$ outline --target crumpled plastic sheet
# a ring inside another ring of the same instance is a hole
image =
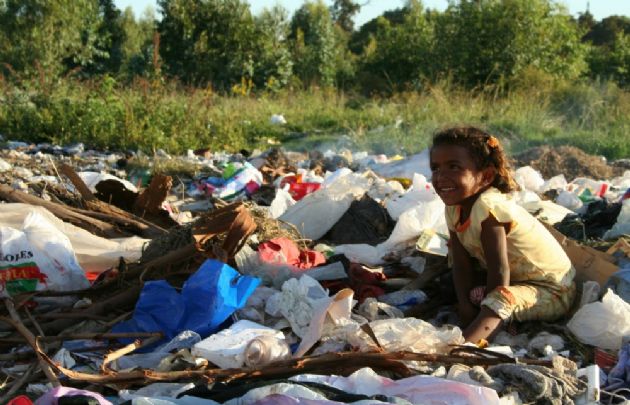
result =
[[[315,382],[329,385],[347,392],[371,396],[379,394],[391,397],[398,397],[415,404],[448,405],[463,404],[472,405],[499,405],[499,398],[495,390],[470,385],[431,376],[415,376],[397,380],[393,380],[379,375],[369,368],[364,368],[357,371],[348,377],[304,374],[290,378],[290,380],[304,382]]]
[[[286,281],[282,286],[281,292],[275,294],[267,300],[265,309],[268,314],[273,316],[277,316],[281,315],[288,320],[294,333],[299,337],[303,337],[307,334],[315,309],[321,305],[327,304],[330,300],[328,293],[317,281],[307,275],[303,275],[300,279],[291,279]]]
[[[461,330],[457,327],[447,327],[437,328],[429,323],[415,318],[395,318],[390,319],[371,321],[369,325],[381,346],[386,352],[409,351],[421,353],[448,353],[451,345],[463,344],[464,340]],[[349,343],[363,352],[372,351],[377,349],[376,345],[370,337],[364,331],[360,330],[358,325],[349,325],[346,329],[346,338]]]
[[[173,287],[164,280],[146,282],[135,307],[133,318],[128,321],[119,323],[113,327],[112,332],[149,332],[162,331],[167,338],[171,339],[184,330],[192,330],[204,337],[216,332],[221,324],[235,311],[243,307],[248,298],[260,283],[259,279],[249,276],[243,276],[226,264],[216,260],[208,259],[202,265],[184,284],[181,294]]]

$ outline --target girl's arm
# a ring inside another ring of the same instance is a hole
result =
[[[470,256],[459,240],[456,232],[450,231],[450,244],[453,260],[453,277],[454,285],[458,302],[458,313],[460,320],[464,325],[468,325],[472,321],[476,315],[477,311],[470,302],[469,297],[470,290],[473,288],[473,273],[472,264]]]
[[[481,240],[487,267],[487,278],[486,293],[489,293],[498,287],[503,286],[508,286],[510,281],[510,271],[507,253],[507,229],[509,225],[500,223],[491,215],[482,223]],[[464,337],[468,342],[476,343],[481,339],[487,339],[498,330],[501,325],[501,318],[487,307],[482,307],[480,312],[472,323],[464,330]]]
[[[482,223],[481,240],[487,267],[487,278],[486,293],[489,293],[499,286],[508,286],[510,282],[510,270],[507,251],[507,231],[509,224],[499,223],[492,214]]]

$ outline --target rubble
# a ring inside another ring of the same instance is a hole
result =
[[[571,147],[540,148],[517,155],[518,202],[545,223],[564,248],[577,271],[580,291],[570,316],[554,324],[513,325],[517,333],[502,332],[483,348],[465,343],[455,315],[446,252],[447,234],[442,203],[431,187],[427,151],[407,158],[338,151],[294,153],[277,149],[229,154],[207,150],[190,151],[186,156],[170,156],[161,151],[151,158],[129,153],[99,153],[78,145],[63,147],[8,142],[0,152],[0,293],[5,301],[0,316],[0,367],[4,382],[0,403],[19,400],[47,404],[64,397],[83,396],[99,403],[272,403],[299,398],[325,402],[414,403],[591,403],[628,397],[630,246],[624,236],[629,226],[630,173]],[[9,232],[26,234],[23,247],[13,249]],[[49,224],[53,232],[47,241],[41,229],[29,233],[29,226]],[[18,265],[51,271],[36,277]],[[34,252],[48,260],[49,267],[28,256]],[[65,275],[61,286],[55,277],[54,269]],[[274,124],[286,123],[281,115],[273,115]],[[62,243],[64,254],[54,249]]]

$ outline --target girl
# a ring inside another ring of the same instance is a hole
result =
[[[560,245],[541,223],[511,199],[509,193],[517,188],[510,174],[506,157],[500,143],[494,136],[474,127],[462,127],[444,130],[435,135],[430,153],[433,187],[446,205],[446,220],[450,233],[450,251],[453,261],[453,278],[458,301],[458,314],[465,327],[464,336],[467,341],[476,343],[481,339],[487,339],[498,330],[504,320],[552,320],[565,315],[571,307],[575,294],[573,279],[575,272],[568,257]],[[483,273],[476,269],[475,261],[483,268]],[[485,274],[485,282],[474,282]],[[472,288],[481,283],[486,287]]]

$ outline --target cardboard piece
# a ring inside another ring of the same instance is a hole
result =
[[[614,257],[603,252],[598,251],[590,247],[581,245],[577,242],[567,237],[552,227],[547,226],[547,228],[562,246],[569,257],[576,270],[576,283],[581,283],[585,281],[595,281],[604,287],[610,276],[618,271],[618,267],[615,263]]]

